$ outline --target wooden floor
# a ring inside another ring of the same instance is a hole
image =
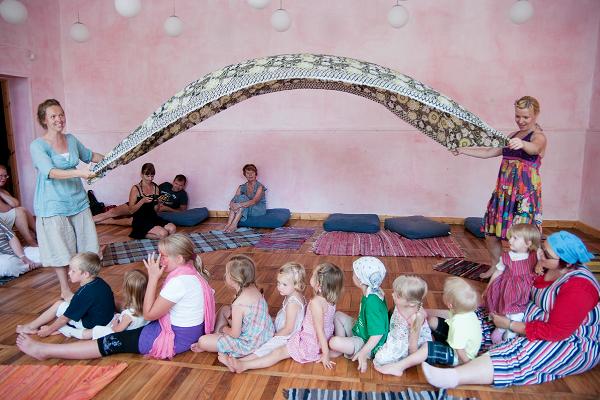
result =
[[[39,269],[0,287],[0,364],[57,364],[104,365],[122,361],[128,362],[128,366],[113,383],[98,394],[97,399],[172,399],[211,398],[216,400],[229,399],[281,399],[283,389],[293,387],[306,387],[376,391],[400,391],[409,387],[415,390],[430,389],[419,366],[408,370],[402,378],[383,376],[370,366],[366,373],[359,374],[355,364],[343,358],[337,359],[336,368],[327,372],[320,363],[303,365],[287,360],[270,368],[236,375],[231,373],[216,360],[216,354],[199,354],[188,352],[168,361],[151,360],[138,355],[116,355],[99,360],[85,361],[48,360],[41,362],[22,354],[15,346],[15,326],[32,319],[52,304],[59,296],[57,280],[52,270]],[[293,260],[305,264],[309,273],[314,265],[327,261],[335,263],[345,271],[345,288],[337,310],[357,314],[360,298],[360,291],[351,285],[351,264],[355,257],[331,256],[320,256],[310,252],[315,235],[297,251],[267,251],[250,248],[218,251],[204,254],[203,259],[214,277],[210,284],[215,288],[217,303],[230,303],[233,293],[223,285],[224,263],[233,252],[251,255],[259,265],[257,282],[264,291],[273,316],[278,310],[282,300],[275,289],[276,271],[285,262]],[[476,397],[482,399],[600,399],[600,366],[585,374],[542,385],[504,389],[496,389],[489,386],[465,386],[449,391],[451,395]],[[441,259],[434,258],[383,257],[388,273],[383,286],[387,293],[387,305],[391,306],[391,282],[401,273],[419,274],[428,282],[429,290],[425,306],[429,308],[442,308],[441,295],[444,280],[448,275],[433,271],[431,267]],[[453,236],[471,260],[486,262],[486,252],[483,240],[475,238],[459,226],[452,226]],[[144,268],[140,263],[106,267],[101,274],[119,297],[123,273],[134,268]],[[98,231],[101,243],[126,240],[128,231],[125,227],[99,226]],[[211,219],[197,227],[185,229],[186,232],[205,231],[218,228],[223,220]],[[600,251],[600,240],[577,232],[593,252]],[[291,226],[320,228],[322,222],[293,220]],[[72,339],[55,336],[44,340],[50,342],[66,342]]]

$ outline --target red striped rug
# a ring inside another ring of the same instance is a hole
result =
[[[385,256],[410,257],[465,257],[464,253],[451,236],[425,239],[410,240],[394,232],[383,230],[374,234],[343,232],[325,232],[314,242],[313,251],[318,255]]]

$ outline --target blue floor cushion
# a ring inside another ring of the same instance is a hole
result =
[[[267,209],[265,215],[259,216],[249,216],[245,221],[241,221],[238,223],[238,227],[265,228],[277,228],[281,227],[287,223],[290,218],[291,214],[290,210],[285,208],[275,208],[273,209]]]
[[[432,220],[423,216],[409,216],[407,217],[398,217],[386,219],[384,225],[385,229],[398,233],[403,236],[410,239],[422,239],[435,237],[446,236],[450,234],[450,225]]]
[[[483,227],[483,218],[479,217],[467,217],[464,221],[464,225],[467,231],[468,231],[478,238],[485,238],[485,235],[482,229]]]
[[[380,229],[380,222],[379,217],[375,214],[349,214],[335,213],[330,215],[324,222],[323,226],[325,231],[339,231],[365,233],[377,233]]]
[[[157,213],[160,217],[178,226],[182,226],[186,227],[193,226],[197,225],[203,221],[208,218],[209,214],[206,206],[201,208],[188,209],[184,211],[168,212],[163,212]]]

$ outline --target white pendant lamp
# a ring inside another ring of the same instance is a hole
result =
[[[509,13],[509,17],[512,22],[516,24],[522,24],[529,20],[533,15],[534,11],[533,7],[529,1],[525,0],[517,0],[511,7]]]
[[[252,8],[257,9],[263,9],[268,6],[271,0],[247,0],[247,2]]]
[[[172,15],[165,20],[164,25],[164,30],[167,35],[171,37],[176,37],[182,34],[183,28],[183,22],[177,15]]]
[[[27,9],[23,3],[17,0],[3,0],[0,4],[0,16],[7,22],[13,24],[18,24],[23,23],[27,19],[28,15]]]
[[[73,24],[70,29],[70,34],[71,38],[77,42],[82,43],[88,41],[90,37],[90,32],[86,25],[82,23],[79,20]]]
[[[116,11],[122,16],[129,18],[138,15],[141,10],[141,0],[115,0],[114,2]]]
[[[291,18],[288,12],[283,8],[282,4],[283,0],[280,0],[280,6],[271,16],[271,24],[274,29],[279,32],[285,32],[290,28],[291,24]]]
[[[400,5],[398,0],[397,0],[396,5],[392,7],[388,13],[388,21],[391,26],[395,28],[400,28],[404,26],[408,23],[409,19],[409,12],[404,6]]]

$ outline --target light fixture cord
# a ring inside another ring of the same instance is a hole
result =
[[[283,9],[282,3],[283,5],[283,0],[280,0],[280,8],[278,9]]]
[[[80,23],[79,10],[77,12],[77,23]]]

